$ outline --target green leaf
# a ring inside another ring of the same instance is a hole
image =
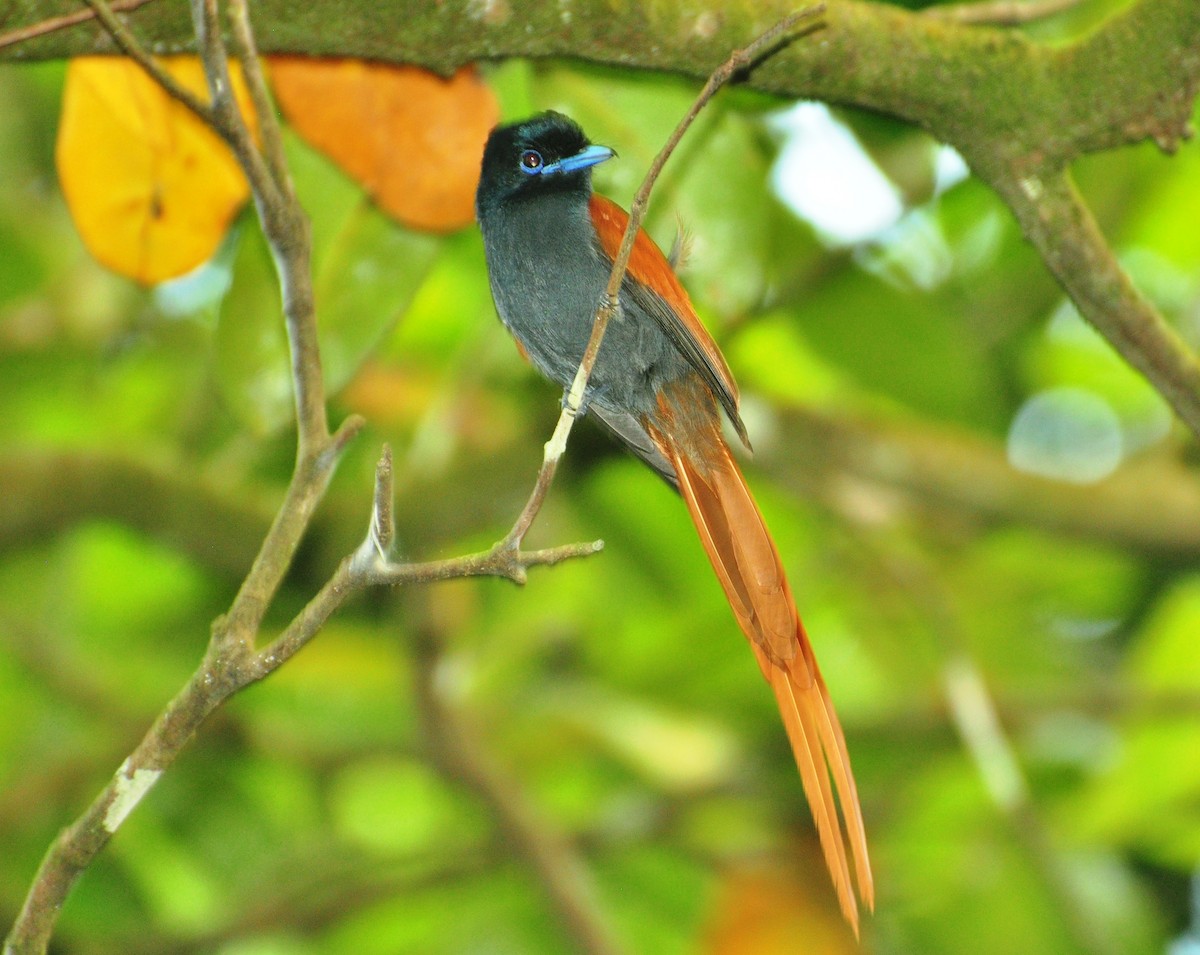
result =
[[[1071,805],[1067,818],[1082,838],[1130,844],[1168,865],[1191,870],[1200,858],[1200,816],[1194,811],[1200,796],[1200,775],[1194,715],[1186,707],[1180,714],[1147,719],[1135,709],[1121,723],[1121,744],[1116,761],[1092,781],[1079,800]],[[1156,701],[1192,700],[1200,693],[1200,656],[1196,651],[1196,635],[1200,630],[1200,578],[1190,576],[1172,589],[1148,622],[1128,662],[1130,698],[1154,714]]]
[[[448,851],[452,845],[461,846],[472,829],[478,830],[478,825],[472,825],[473,815],[458,796],[428,766],[415,761],[386,757],[352,764],[339,773],[333,784],[331,799],[334,824],[341,834],[351,842],[376,851],[409,854],[441,848]]]
[[[412,301],[442,245],[440,238],[407,230],[391,220],[372,203],[363,190],[326,157],[291,134],[287,140],[288,159],[298,193],[311,220],[314,251],[314,290],[326,388],[332,393],[343,387],[365,358],[391,330]]]
[[[291,419],[292,411],[292,385],[286,335],[272,256],[256,221],[244,228],[234,265],[232,284],[221,305],[215,340],[215,373],[221,395],[232,414],[256,436],[269,436]]]
[[[810,345],[831,364],[841,368],[864,389],[936,417],[971,422],[987,418],[991,400],[992,379],[985,355],[960,318],[953,310],[938,307],[929,297],[903,290],[850,268],[843,268],[813,289],[794,315]]]
[[[331,393],[340,389],[398,321],[412,301],[443,243],[438,238],[401,228],[363,197],[348,212],[337,235],[319,253],[315,288],[325,382]]]

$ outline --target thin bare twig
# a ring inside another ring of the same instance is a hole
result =
[[[390,447],[385,446],[377,466],[373,505],[366,535],[358,548],[343,560],[335,573],[303,610],[278,637],[256,654],[256,680],[266,676],[306,645],[319,631],[329,617],[351,596],[371,586],[430,583],[443,580],[484,576],[501,577],[524,584],[527,571],[532,566],[549,566],[571,559],[593,555],[602,549],[603,543],[598,541],[531,551],[519,551],[497,545],[484,552],[428,562],[396,563],[391,560],[391,550],[395,535],[393,520],[393,473]]]
[[[259,118],[259,126],[263,155],[267,163],[271,180],[290,198],[294,198],[294,190],[284,154],[282,135],[261,69],[256,69],[248,64],[258,63],[259,57],[245,0],[230,0],[232,31],[237,53],[256,114]]]
[[[373,554],[385,559],[391,557],[395,536],[394,499],[394,472],[392,451],[390,445],[384,444],[376,469],[375,490],[369,532],[363,546],[369,546]]]
[[[393,585],[423,583],[466,576],[501,576],[518,584],[525,584],[528,567],[548,566],[572,559],[594,555],[604,549],[602,540],[526,552],[504,538],[487,551],[444,560],[419,563],[397,563],[392,560],[392,545],[395,538],[393,500],[394,493],[391,449],[385,445],[377,466],[373,508],[368,532],[364,540],[348,560],[353,576],[368,585]]]
[[[12,46],[80,24],[96,18],[97,14],[93,8],[50,18],[0,35],[0,49]],[[109,7],[114,12],[131,12],[153,0],[118,0]]]
[[[211,98],[212,125],[229,144],[250,184],[268,240],[282,241],[287,238],[287,214],[289,204],[257,146],[249,125],[239,109],[230,71],[228,54],[222,37],[217,0],[192,0],[193,24]],[[244,63],[247,76],[247,85],[264,85],[258,61]],[[275,120],[273,112],[267,110],[257,117],[259,124],[273,124]],[[94,4],[104,0],[88,0]]]

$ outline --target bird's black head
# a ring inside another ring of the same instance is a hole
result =
[[[578,190],[585,194],[589,191],[590,167],[613,156],[615,152],[607,147],[592,145],[576,122],[562,114],[548,110],[520,123],[498,127],[491,132],[485,147],[476,201],[478,215],[510,198],[543,194],[547,192]]]

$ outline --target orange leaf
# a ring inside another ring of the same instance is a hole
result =
[[[748,865],[732,869],[724,878],[711,914],[701,951],[709,955],[789,955],[800,952],[810,955],[853,955],[860,950],[849,929],[843,922],[827,886],[822,883],[815,890],[812,882],[786,866],[764,864],[759,866]],[[823,872],[814,856],[814,871]]]
[[[280,108],[299,135],[332,159],[390,215],[411,227],[441,232],[459,228],[473,221],[473,202],[484,142],[500,116],[495,97],[471,67],[462,68],[448,81],[420,68],[373,63],[354,59],[314,59],[280,56],[270,58],[272,83]]]
[[[73,59],[68,66],[56,152],[58,174],[70,213],[87,248],[105,266],[147,285],[187,273],[211,257],[248,194],[247,182],[228,147],[185,107],[170,98],[139,66],[126,58],[86,57]],[[159,61],[185,87],[207,99],[203,70],[197,57],[177,56]],[[253,115],[242,76],[235,66],[233,74],[234,91],[244,115]]]

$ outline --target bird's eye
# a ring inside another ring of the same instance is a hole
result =
[[[520,163],[523,171],[530,174],[538,172],[543,166],[544,162],[542,155],[536,150],[530,149],[524,151],[520,157]]]

